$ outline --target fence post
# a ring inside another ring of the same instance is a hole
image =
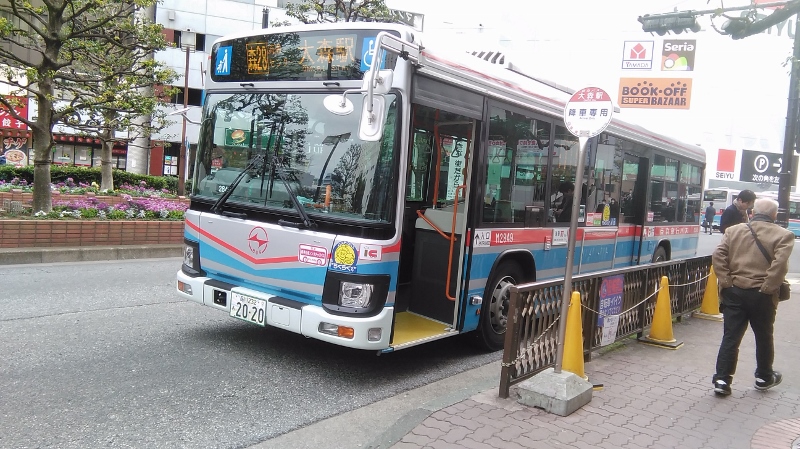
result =
[[[501,373],[499,392],[500,398],[509,398],[510,380],[514,361],[518,358],[519,345],[520,310],[520,299],[522,296],[516,286],[512,286],[510,289],[509,307]]]
[[[642,301],[642,302],[639,306],[639,329],[637,333],[637,339],[643,337],[643,333],[645,326],[646,301]],[[644,282],[642,285],[642,291],[639,297],[641,299],[647,297],[648,293],[650,274],[653,268],[646,268],[644,278]]]

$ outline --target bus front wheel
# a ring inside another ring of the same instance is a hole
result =
[[[476,334],[480,346],[491,351],[503,350],[508,317],[510,292],[508,287],[524,282],[522,269],[514,262],[502,262],[495,270],[487,285],[481,312],[480,322]]]

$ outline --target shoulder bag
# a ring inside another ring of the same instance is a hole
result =
[[[759,249],[766,259],[771,264],[775,257],[770,257],[768,253],[758,238],[756,234],[749,223],[746,224],[754,238],[757,245]],[[791,294],[790,285],[785,279],[779,288],[779,292],[778,297],[779,301],[784,301],[789,299]]]

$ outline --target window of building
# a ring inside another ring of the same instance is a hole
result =
[[[202,106],[203,90],[201,89],[188,88],[188,100],[187,104],[190,106]],[[175,87],[179,90],[175,95],[171,97],[169,102],[180,105],[184,104],[184,90],[182,86],[171,86]]]

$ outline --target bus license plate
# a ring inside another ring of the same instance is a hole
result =
[[[265,327],[266,305],[266,300],[258,299],[231,292],[230,316],[252,323]]]

